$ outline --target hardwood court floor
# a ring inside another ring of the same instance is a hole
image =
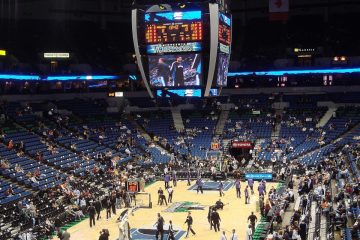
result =
[[[254,184],[255,194],[250,197],[250,204],[245,205],[243,194],[246,184],[242,183],[241,187],[242,199],[236,198],[236,191],[234,186],[225,192],[225,196],[221,198],[223,203],[227,204],[222,211],[220,209],[219,213],[221,220],[220,231],[226,231],[227,239],[230,239],[232,229],[235,228],[240,240],[245,239],[245,232],[248,225],[247,219],[253,210],[259,219],[259,212],[256,212],[256,204],[258,200],[258,195],[257,190],[258,182]],[[212,205],[219,199],[219,195],[218,191],[204,191],[204,194],[197,194],[196,191],[189,191],[185,181],[179,181],[177,185],[174,189],[173,199],[173,203],[181,201],[187,201],[196,202],[202,205],[206,206],[205,210],[193,210],[192,214],[194,221],[193,229],[195,230],[196,236],[190,235],[189,239],[206,240],[215,240],[220,239],[220,232],[210,231],[209,224],[207,220],[208,206]],[[129,217],[130,228],[152,228],[156,221],[157,217],[157,213],[161,213],[167,224],[169,220],[172,220],[174,226],[186,231],[186,225],[184,224],[187,214],[186,212],[177,212],[173,213],[163,212],[167,207],[157,205],[157,191],[161,186],[164,190],[164,182],[157,182],[144,189],[151,194],[153,205],[152,209],[140,209],[134,212],[134,216]],[[118,229],[116,220],[120,212],[118,209],[117,215],[112,217],[108,222],[105,218],[106,216],[105,210],[101,212],[102,219],[96,222],[96,227],[90,228],[88,219],[81,222],[67,230],[71,235],[71,240],[98,240],[101,229],[108,229],[110,233],[110,240],[116,240],[118,236]],[[276,187],[277,183],[267,183],[267,191],[273,186]]]

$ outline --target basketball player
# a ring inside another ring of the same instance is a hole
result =
[[[190,186],[191,184],[190,179],[191,175],[190,177],[191,173],[189,169],[187,172],[187,185]]]
[[[248,185],[247,185],[244,191],[245,199],[245,204],[248,204],[250,199],[249,194],[248,186],[249,187]]]
[[[248,180],[248,186],[249,186],[251,190],[251,193],[253,196],[254,192],[253,188],[254,182],[254,180],[250,178]]]
[[[159,235],[160,235],[160,239],[163,240],[164,230],[163,228],[164,224],[164,220],[162,216],[161,217],[160,213],[158,213],[158,218],[156,224],[157,229],[156,234],[156,238],[157,240],[159,239]]]
[[[220,181],[219,186],[219,191],[220,197],[225,196],[224,191],[223,193],[224,186],[222,181]]]
[[[236,190],[236,194],[237,198],[241,198],[241,184],[239,179],[236,179],[235,184]]]
[[[199,177],[196,182],[197,188],[197,192],[198,194],[200,190],[201,194],[203,194],[203,183],[200,177]]]
[[[178,56],[175,61],[171,64],[170,70],[173,81],[176,84],[173,86],[184,86],[184,67],[182,61],[183,61],[181,56]]]

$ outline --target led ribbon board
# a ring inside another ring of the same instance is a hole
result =
[[[245,175],[245,179],[262,180],[262,179],[267,180],[272,180],[273,178],[273,174],[271,173],[246,173]]]
[[[275,76],[292,75],[313,74],[329,74],[344,73],[342,74],[351,73],[360,73],[360,68],[343,68],[341,69],[328,69],[308,70],[310,69],[304,70],[287,70],[267,71],[256,71],[252,72],[248,71],[244,72],[231,72],[227,75],[231,77],[236,76],[256,75],[263,76]]]
[[[148,45],[147,48],[147,53],[150,54],[157,54],[168,53],[187,52],[194,52],[201,51],[201,43],[197,42],[192,42],[194,43],[184,43],[164,44],[160,44]]]

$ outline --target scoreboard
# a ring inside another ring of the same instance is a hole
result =
[[[198,21],[193,22],[182,22],[162,23],[146,24],[146,34],[145,39],[146,43],[150,44],[155,43],[167,43],[190,42],[202,41],[202,22]]]
[[[217,89],[211,89],[215,87],[222,87],[227,85],[227,77],[230,58],[232,36],[232,19],[227,10],[228,0],[134,0],[132,12],[132,30],[135,53],[138,66],[146,88],[151,98],[158,97],[183,97],[214,96],[218,95]],[[136,187],[133,183],[129,188]]]
[[[224,24],[221,24],[220,22],[219,27],[219,42],[225,44],[229,46],[231,43],[231,28],[228,26]]]

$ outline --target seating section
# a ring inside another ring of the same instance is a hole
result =
[[[182,110],[181,112],[185,127],[184,140],[187,146],[188,152],[191,156],[195,156],[204,159],[206,156],[206,151],[209,150],[215,129],[218,118],[218,113],[214,110],[208,110],[205,109],[196,111],[190,110]],[[181,150],[179,146],[175,148],[181,152],[185,151],[183,149]]]
[[[33,224],[31,218],[23,218],[22,205],[34,204],[41,215],[39,219],[43,221],[48,217],[57,217],[64,224],[76,218],[70,214],[64,214],[65,208],[56,205],[54,200],[44,200],[36,195],[52,192],[59,197],[66,196],[68,189],[76,188],[98,194],[112,184],[112,170],[118,166],[123,172],[134,168],[136,173],[160,167],[178,160],[187,159],[198,160],[207,158],[213,140],[236,139],[257,143],[255,162],[286,159],[288,163],[297,160],[303,165],[315,167],[328,158],[334,158],[334,154],[342,152],[341,159],[347,162],[352,176],[344,183],[357,184],[360,178],[359,151],[360,135],[360,108],[355,106],[340,107],[324,127],[316,127],[320,120],[327,111],[327,107],[317,107],[317,101],[334,100],[343,101],[335,95],[293,96],[289,95],[275,96],[262,94],[255,96],[246,95],[181,101],[170,101],[163,99],[156,102],[146,98],[134,99],[130,100],[132,105],[140,107],[171,106],[182,103],[191,103],[193,110],[180,110],[185,128],[181,133],[174,128],[171,111],[165,110],[134,111],[129,115],[106,113],[107,104],[105,100],[67,100],[54,103],[8,103],[4,112],[9,119],[3,122],[0,128],[0,158],[1,162],[0,175],[0,204],[6,217],[0,220],[0,240],[7,239],[25,229],[29,229]],[[232,106],[224,128],[224,133],[219,136],[214,133],[221,113],[220,104],[228,104]],[[282,100],[289,102],[289,106],[279,115],[280,110],[273,109],[272,103]],[[342,239],[351,239],[360,235],[346,227]],[[347,210],[356,219],[360,213],[360,207],[353,205]],[[343,102],[357,101],[358,97],[351,93]],[[260,225],[256,234],[258,235],[268,226]],[[52,114],[47,114],[49,104],[53,106]],[[187,174],[183,173],[179,177],[185,178]],[[278,136],[272,134],[278,130]],[[152,139],[147,139],[146,132]]]
[[[19,187],[15,186],[14,186],[9,182],[5,180],[0,179],[0,206],[15,201],[19,200],[25,197],[31,196],[33,194],[32,193]],[[9,194],[7,191],[9,190],[10,187],[13,191],[13,193]]]
[[[234,138],[240,139],[249,140],[253,141],[259,138],[270,138],[272,133],[274,121],[273,115],[272,111],[267,111],[247,109],[232,109],[230,113],[227,121],[224,128],[224,137],[229,139]]]

